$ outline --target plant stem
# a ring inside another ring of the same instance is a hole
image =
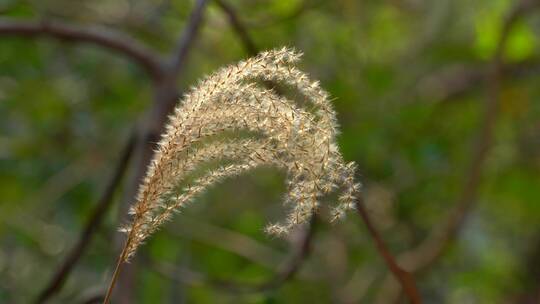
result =
[[[130,233],[127,238],[121,253],[119,257],[114,271],[105,297],[103,301],[103,304],[108,304],[110,300],[112,293],[113,290],[119,276],[121,269],[121,268],[124,263],[127,254],[127,250],[131,241],[131,235],[132,231],[130,231]]]

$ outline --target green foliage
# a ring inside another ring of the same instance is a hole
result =
[[[366,195],[374,201],[368,206],[382,232],[393,252],[403,251],[422,241],[429,231],[446,217],[460,194],[483,111],[485,90],[481,81],[470,83],[462,93],[445,95],[450,82],[437,83],[437,76],[450,75],[452,79],[464,79],[458,69],[481,71],[494,53],[504,18],[514,1],[505,0],[453,1],[321,1],[293,1],[229,0],[260,49],[291,45],[305,53],[301,67],[331,93],[341,127],[339,145],[346,160],[357,162]],[[0,37],[0,279],[0,303],[28,303],[34,298],[74,244],[118,160],[119,151],[135,122],[142,120],[153,98],[152,83],[141,68],[115,53],[94,46],[46,39]],[[538,249],[540,241],[540,145],[538,67],[538,13],[518,22],[511,32],[504,56],[505,62],[514,66],[525,61],[532,72],[505,72],[494,145],[485,164],[479,196],[459,235],[442,257],[417,282],[428,303],[505,303],[538,287]],[[150,263],[142,262],[137,277],[137,303],[175,303],[183,299],[188,303],[297,303],[374,302],[384,267],[366,231],[353,216],[341,223],[319,226],[313,243],[314,249],[299,274],[279,289],[260,294],[232,294],[204,282],[192,285],[161,276]],[[45,0],[41,1],[0,1],[2,15],[32,19],[55,18],[83,24],[97,24],[122,30],[159,51],[171,50],[186,21],[194,1],[119,1],[115,0],[89,1]],[[278,260],[287,256],[290,241],[267,237],[261,230],[265,223],[282,217],[283,173],[261,170],[217,186],[190,207],[182,216],[241,234],[278,253]],[[167,262],[215,278],[255,284],[273,276],[275,270],[211,243],[173,222],[146,244],[140,254],[146,259]],[[211,2],[202,30],[178,86],[184,90],[209,71],[247,56],[222,11]],[[96,238],[57,298],[51,303],[73,303],[102,287],[116,253],[113,245],[118,221],[118,206],[126,189],[125,184],[116,191],[115,202]],[[365,292],[359,286],[368,283],[374,279]]]

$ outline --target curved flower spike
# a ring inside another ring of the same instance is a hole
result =
[[[350,209],[354,208],[355,195],[360,186],[354,180],[355,164],[345,164],[336,144],[337,125],[335,112],[329,100],[329,94],[320,87],[318,82],[310,80],[308,76],[293,66],[302,55],[290,49],[284,48],[262,53],[255,57],[221,69],[205,79],[183,97],[170,119],[130,212],[132,219],[131,224],[121,229],[128,234],[124,250],[120,258],[120,263],[126,262],[143,242],[177,211],[207,189],[229,177],[236,176],[261,166],[275,166],[287,172],[288,190],[284,199],[293,207],[284,222],[267,226],[266,231],[272,234],[284,234],[297,225],[307,222],[318,209],[321,197],[339,188],[342,192],[337,205],[333,210],[332,219],[340,218]],[[285,85],[298,92],[308,103],[302,108],[294,101],[259,86],[257,80],[270,81]],[[204,164],[211,162],[227,161],[226,165],[206,171],[197,179],[185,185],[191,175]],[[247,130],[253,139],[215,140],[218,135],[228,132],[235,134]]]

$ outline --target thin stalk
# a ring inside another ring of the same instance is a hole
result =
[[[131,241],[133,229],[129,234],[127,238],[121,253],[116,264],[115,270],[114,271],[105,297],[103,301],[103,304],[108,304],[110,300],[111,295],[120,273],[122,266],[124,263],[127,254],[127,250]]]

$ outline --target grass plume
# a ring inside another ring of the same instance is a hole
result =
[[[285,234],[295,226],[307,222],[318,209],[321,197],[339,188],[341,192],[337,205],[332,209],[332,220],[338,219],[355,206],[355,196],[360,186],[354,180],[354,163],[345,164],[336,143],[337,125],[335,113],[329,99],[329,94],[294,65],[302,55],[291,49],[284,48],[261,53],[257,56],[223,68],[203,80],[184,97],[171,116],[139,191],[135,203],[130,210],[132,222],[121,229],[128,235],[106,298],[107,302],[121,265],[132,257],[141,244],[177,211],[213,185],[227,178],[240,175],[261,166],[275,166],[286,172],[287,191],[285,201],[291,210],[282,222],[268,225],[265,230],[271,234]],[[228,164],[207,171],[199,178],[180,188],[188,176],[207,161],[229,160]],[[303,102],[299,103],[260,85],[261,80],[287,86],[298,94]],[[248,139],[210,140],[223,132],[247,131],[258,135]]]

